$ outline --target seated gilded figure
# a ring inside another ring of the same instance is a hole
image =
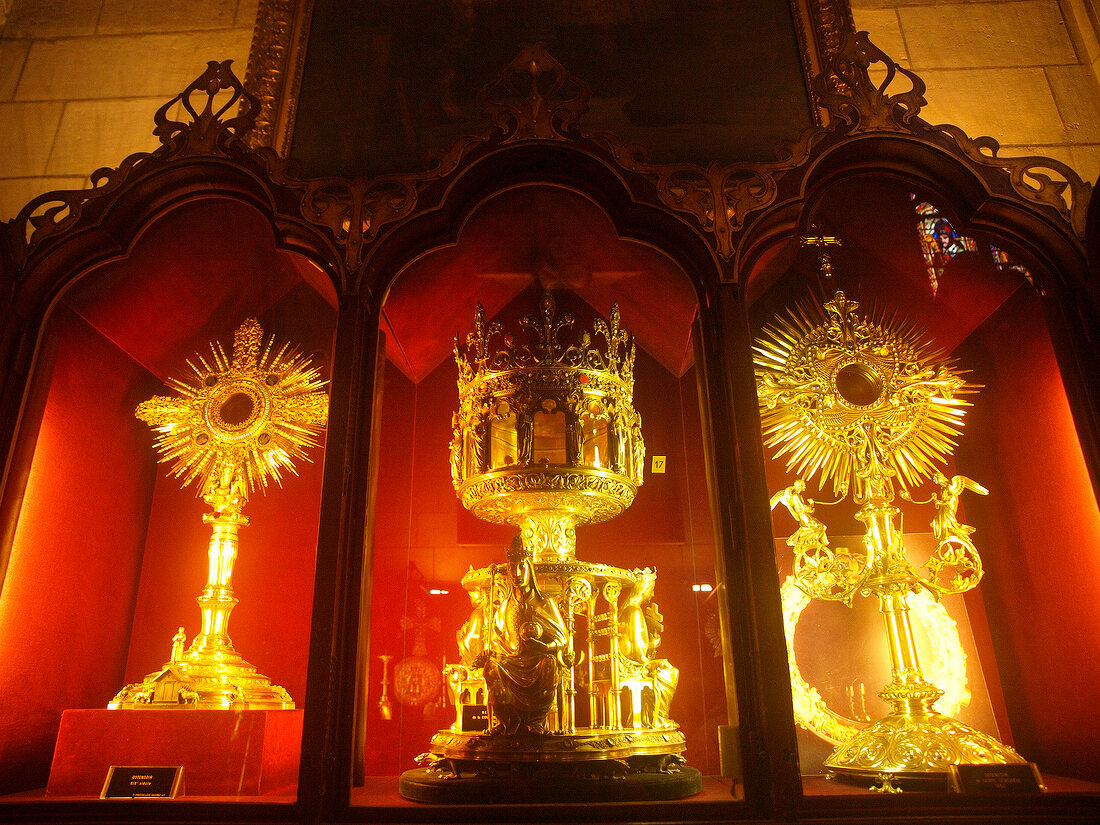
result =
[[[530,555],[517,536],[507,553],[510,590],[495,613],[490,634],[474,664],[483,668],[491,712],[498,723],[489,730],[490,734],[540,734],[545,732],[547,719],[557,697],[561,669],[570,666],[569,640],[565,622],[555,601],[542,593],[536,580]]]
[[[650,727],[667,727],[675,725],[669,720],[668,713],[678,682],[679,671],[666,660],[653,658],[660,643],[663,630],[663,618],[652,600],[657,571],[646,568],[634,571],[635,582],[619,612],[619,630],[620,678],[624,680],[644,680],[654,693],[653,706],[644,708],[643,724]]]

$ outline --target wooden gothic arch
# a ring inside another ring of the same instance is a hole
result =
[[[724,468],[718,510],[729,558],[728,581],[748,606],[727,621],[738,648],[735,658],[748,800],[763,815],[787,816],[799,793],[790,697],[778,675],[787,672],[782,650],[760,641],[750,616],[760,616],[774,643],[781,609],[775,571],[759,560],[774,558],[754,391],[745,278],[773,243],[808,233],[815,210],[835,182],[865,174],[916,181],[951,202],[963,227],[1010,240],[1043,265],[1048,321],[1094,487],[1100,487],[1100,414],[1092,387],[1100,377],[1100,287],[1085,255],[1090,186],[1064,164],[1044,158],[1000,158],[994,141],[922,121],[923,83],[858,34],[840,46],[814,85],[830,125],[811,127],[769,163],[651,164],[643,148],[583,131],[586,86],[538,46],[522,52],[480,93],[489,131],[457,142],[427,172],[366,178],[299,179],[291,161],[245,141],[258,116],[257,102],[226,63],[215,63],[154,116],[161,147],[95,173],[89,190],[46,193],[32,200],[0,235],[0,298],[4,315],[0,344],[0,435],[8,467],[0,500],[5,562],[34,445],[28,402],[46,326],[65,291],[103,263],[126,258],[157,222],[181,209],[216,201],[233,203],[265,224],[279,250],[308,262],[336,305],[329,451],[338,458],[325,471],[311,645],[307,718],[299,806],[312,811],[347,797],[349,777],[336,769],[355,760],[355,739],[344,720],[354,718],[367,524],[371,524],[371,451],[378,434],[373,402],[379,359],[379,314],[387,293],[411,257],[454,243],[477,208],[506,189],[529,185],[556,187],[583,197],[608,218],[619,238],[658,248],[686,274],[700,308],[698,328],[713,452],[741,465]],[[188,115],[183,121],[168,117],[178,102]],[[872,81],[871,66],[882,69],[883,82]],[[909,88],[890,92],[899,75]]]

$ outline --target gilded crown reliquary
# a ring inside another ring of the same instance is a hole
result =
[[[421,768],[402,775],[401,794],[422,801],[461,801],[465,799],[575,799],[607,790],[606,777],[620,777],[615,793],[638,798],[678,798],[699,790],[700,772],[683,764],[685,738],[669,714],[679,670],[657,653],[664,624],[653,595],[657,572],[650,568],[628,570],[576,558],[576,526],[613,519],[630,506],[643,479],[645,451],[640,418],[632,403],[635,351],[631,335],[620,328],[617,305],[588,332],[573,334],[574,316],[558,313],[553,294],[542,295],[538,314],[519,318],[520,334],[507,333],[477,305],[474,330],[455,346],[460,404],[454,416],[450,458],[454,487],[464,507],[484,521],[517,526],[519,532],[501,563],[468,571],[461,581],[471,600],[471,615],[457,634],[461,662],[445,667],[446,686],[456,711],[454,724],[433,736]]]

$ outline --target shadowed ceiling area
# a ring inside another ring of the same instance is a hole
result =
[[[333,286],[314,264],[301,256],[278,249],[269,223],[252,208],[232,201],[212,199],[178,207],[150,226],[127,256],[106,264],[67,293],[65,303],[137,363],[162,380],[185,373],[187,360],[210,353],[208,342],[219,341],[229,348],[234,330],[248,317],[257,317],[283,340],[289,340],[309,351],[317,347],[327,361],[337,300]]]
[[[643,244],[619,238],[610,220],[595,204],[580,195],[564,189],[543,186],[512,189],[493,198],[477,209],[462,229],[458,243],[422,256],[403,271],[388,294],[382,314],[388,358],[417,383],[452,355],[455,335],[471,332],[476,304],[481,301],[490,320],[525,290],[547,290],[575,292],[596,314],[607,318],[613,303],[619,304],[622,325],[634,334],[636,343],[675,376],[681,376],[693,362],[691,330],[696,311],[696,299],[686,274],[666,256]],[[534,299],[526,310],[536,310]]]
[[[863,177],[832,186],[817,207],[811,232],[839,237],[842,245],[828,247],[835,281],[826,288],[821,279],[818,248],[801,247],[798,238],[786,238],[773,245],[746,275],[746,295],[754,328],[758,328],[814,296],[822,303],[837,289],[861,303],[863,312],[899,315],[914,324],[947,353],[953,352],[1019,289],[1031,289],[1023,273],[1023,257],[1012,250],[1012,260],[1021,266],[997,266],[988,237],[967,230],[963,222],[946,213],[959,235],[975,235],[974,249],[941,261],[935,290],[930,282],[928,264],[922,255],[917,203],[926,202],[942,208],[945,201],[933,193],[922,191],[903,181]]]

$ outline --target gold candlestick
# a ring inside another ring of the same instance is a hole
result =
[[[378,658],[382,661],[383,669],[381,680],[381,694],[377,704],[380,717],[384,720],[392,720],[393,716],[393,706],[388,693],[388,684],[389,680],[388,671],[390,661],[394,658],[392,655],[380,655]]]
[[[151,398],[137,407],[136,416],[155,428],[162,461],[174,461],[172,475],[183,478],[183,486],[199,480],[202,499],[214,510],[202,518],[213,529],[208,549],[208,581],[197,599],[202,615],[201,631],[184,652],[182,631],[173,639],[172,659],[141,682],[124,687],[107,706],[112,709],[141,707],[250,708],[294,708],[294,702],[284,688],[273,684],[236,652],[227,630],[230,613],[239,601],[233,596],[232,575],[239,548],[239,529],[249,523],[242,511],[250,493],[266,487],[269,478],[279,482],[283,470],[293,471],[295,459],[306,458],[305,449],[317,445],[316,437],[327,421],[328,400],[317,370],[307,359],[284,345],[276,349],[271,338],[263,348],[263,330],[255,320],[248,320],[236,331],[231,360],[219,344],[211,344],[212,361],[200,356],[190,366],[193,373],[189,380],[169,380],[179,396]]]
[[[782,502],[800,526],[786,541],[794,550],[794,581],[809,597],[850,603],[855,594],[877,597],[884,620],[893,678],[880,694],[894,710],[841,744],[824,763],[836,775],[874,778],[884,790],[894,790],[898,780],[924,779],[946,782],[949,765],[964,763],[1007,764],[1025,761],[996,739],[935,710],[934,705],[944,692],[923,677],[909,616],[908,596],[923,589],[937,598],[974,588],[982,576],[981,560],[969,536],[974,529],[959,523],[955,515],[959,497],[965,488],[983,494],[988,491],[961,475],[948,480],[933,468],[950,451],[961,428],[964,402],[960,395],[977,389],[910,326],[902,322],[868,319],[857,313],[858,305],[838,291],[824,307],[824,318],[806,308],[770,326],[756,345],[757,387],[766,441],[800,477],[772,498],[771,508]],[[931,527],[938,543],[921,573],[906,559],[898,509],[892,503],[898,484],[901,496],[930,476],[941,489],[924,503],[935,502],[938,510]],[[830,547],[824,524],[815,517],[815,502],[805,496],[806,479],[818,473],[844,500],[850,491],[865,529],[863,553]]]

